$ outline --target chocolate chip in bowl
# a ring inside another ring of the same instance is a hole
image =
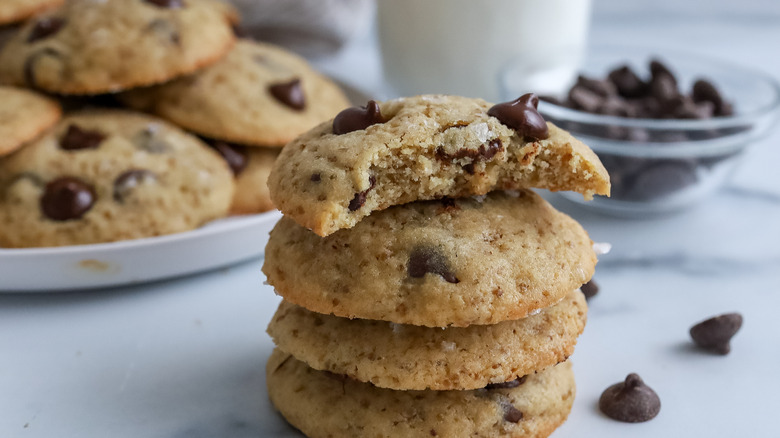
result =
[[[590,49],[579,68],[579,75],[558,93],[543,96],[538,109],[545,119],[569,131],[595,151],[609,173],[612,184],[611,198],[597,196],[594,202],[585,203],[569,193],[561,193],[565,198],[589,208],[612,215],[636,217],[682,210],[704,199],[725,184],[747,147],[763,138],[776,121],[780,107],[780,86],[774,78],[729,62],[672,49],[603,46]],[[501,79],[506,95],[515,95],[526,90],[510,89],[512,71],[508,69],[502,73]]]

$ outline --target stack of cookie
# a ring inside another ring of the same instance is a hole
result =
[[[273,208],[265,181],[278,151],[287,142],[349,105],[338,86],[312,69],[304,59],[275,46],[235,37],[233,27],[240,19],[233,8],[217,0],[38,0],[26,2],[4,2],[0,7],[0,24],[7,16],[32,18],[12,33],[0,52],[0,105],[0,177],[0,247],[56,246],[106,242],[187,231],[226,215],[264,212]],[[128,110],[123,106],[152,113],[155,117]],[[61,121],[61,105],[67,109]],[[30,15],[46,8],[42,15]],[[48,98],[32,90],[48,93]]]
[[[272,197],[284,215],[270,235],[263,272],[283,299],[268,329],[277,346],[267,365],[267,383],[271,400],[290,423],[311,437],[346,436],[493,436],[540,437],[547,436],[567,418],[576,388],[568,359],[585,324],[587,307],[579,287],[590,280],[597,262],[590,238],[574,220],[556,210],[529,188],[578,191],[586,197],[610,193],[607,172],[590,149],[554,125],[546,123],[536,111],[537,97],[528,94],[515,101],[492,106],[481,100],[447,96],[418,96],[348,109],[285,146],[268,179]]]

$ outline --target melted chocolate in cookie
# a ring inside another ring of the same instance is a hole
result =
[[[184,0],[143,0],[146,2],[162,8],[173,9],[185,7]]]
[[[48,183],[45,188],[44,193],[40,201],[40,206],[43,213],[46,217],[56,221],[63,221],[79,219],[88,211],[92,208],[96,199],[95,193],[92,187],[86,183],[74,177],[62,177]]]
[[[268,90],[275,99],[285,105],[297,111],[301,111],[305,108],[306,104],[304,92],[299,78],[296,78],[288,82],[273,84],[268,87]]]
[[[538,97],[532,93],[528,93],[511,102],[500,103],[495,105],[489,109],[488,115],[495,117],[503,124],[513,129],[522,137],[527,140],[535,141],[548,138],[549,132],[546,124],[542,116],[537,112],[538,102]]]
[[[488,390],[499,389],[509,389],[517,387],[524,383],[526,379],[526,376],[523,376],[516,379],[507,382],[495,383],[489,384],[484,388]]]
[[[95,149],[99,147],[102,142],[106,137],[106,135],[96,130],[88,130],[80,128],[72,123],[68,128],[65,134],[60,141],[60,148],[64,150],[70,151],[88,149]]]
[[[421,246],[413,249],[410,255],[407,268],[410,277],[415,278],[422,278],[428,273],[440,275],[447,282],[456,284],[460,281],[451,270],[447,258],[442,254],[440,250],[431,246]]]
[[[66,22],[63,18],[55,17],[50,17],[46,18],[43,18],[39,20],[34,24],[26,42],[30,43],[53,36],[60,31]]]
[[[355,211],[361,208],[365,204],[368,192],[373,189],[376,183],[376,178],[372,174],[369,178],[370,187],[364,191],[357,193],[353,199],[350,202],[348,207],[350,211]]]
[[[365,107],[354,107],[348,108],[342,111],[334,118],[333,125],[333,134],[340,135],[359,130],[363,130],[372,125],[385,122],[377,102],[370,100]]]

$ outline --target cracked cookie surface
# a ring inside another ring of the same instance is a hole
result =
[[[211,0],[69,0],[62,7],[38,17],[25,24],[6,44],[0,53],[0,81],[13,85],[26,86],[60,94],[91,94],[110,93],[134,87],[159,83],[196,70],[218,60],[229,51],[235,39],[224,4]]]
[[[270,357],[266,367],[266,380],[270,399],[286,420],[310,438],[343,437],[416,437],[420,436],[461,437],[496,437],[541,438],[549,436],[568,417],[576,392],[573,373],[568,361],[527,376],[521,384],[512,388],[503,388],[460,391],[398,391],[380,388],[335,374],[314,370],[277,348]]]
[[[234,188],[233,178],[228,167],[218,155],[197,138],[153,117],[129,112],[104,110],[99,113],[81,113],[66,117],[49,133],[0,162],[0,247],[37,247],[88,244],[154,236],[190,230],[227,213]]]
[[[283,150],[269,178],[272,200],[281,211],[303,226],[322,236],[353,226],[371,213],[395,205],[421,200],[478,195],[501,189],[539,188],[578,191],[588,198],[595,194],[608,194],[610,186],[607,173],[594,153],[568,133],[548,123],[549,137],[542,140],[529,140],[488,113],[492,105],[482,100],[452,96],[428,95],[392,100],[378,104],[378,108],[351,109],[340,119],[323,123],[289,143]]]
[[[538,195],[528,189],[517,192],[492,192],[484,197],[413,202],[373,213],[351,229],[342,230],[323,238],[284,216],[270,233],[263,270],[269,283],[286,300],[315,312],[350,318],[371,319],[431,327],[466,326],[473,324],[492,324],[506,320],[518,319],[558,302],[590,279],[595,269],[596,257],[589,236],[576,221],[555,209]]]

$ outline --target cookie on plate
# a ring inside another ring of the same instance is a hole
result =
[[[466,326],[473,324],[491,324],[524,317],[539,309],[555,304],[591,278],[597,261],[589,236],[576,221],[555,209],[538,195],[528,189],[517,192],[493,192],[483,197],[409,203],[373,213],[353,227],[322,238],[284,216],[270,233],[263,270],[276,292],[290,302],[316,312],[350,318],[371,319],[431,327]]]
[[[193,75],[151,88],[132,91],[123,95],[122,99],[133,108],[151,112],[169,120],[180,126],[204,136],[246,145],[279,147],[320,123],[333,117],[341,110],[349,106],[349,102],[339,87],[333,82],[316,71],[302,58],[284,49],[265,43],[249,40],[239,40],[233,49],[223,60]]]
[[[34,139],[44,131],[57,123],[61,116],[61,109],[58,103],[53,100],[32,91],[13,87],[0,86],[0,157],[12,153],[25,143]]]
[[[229,52],[235,39],[224,5],[211,0],[70,0],[62,7],[28,22],[5,46],[0,54],[0,81],[15,85],[23,85],[59,94],[91,94],[110,93],[130,88],[163,82],[213,63]]]
[[[197,138],[153,117],[129,112],[105,111],[99,113],[83,113],[66,117],[49,133],[0,162],[0,247],[43,247],[97,243],[154,236],[190,230],[227,213],[234,190],[233,178],[229,168],[217,154]]]
[[[47,9],[57,7],[63,4],[65,0],[3,0],[0,4],[0,25],[10,24],[22,21]]]
[[[218,151],[229,165],[235,176],[236,182],[236,189],[230,210],[230,214],[237,215],[261,213],[274,209],[267,185],[267,180],[274,162],[280,149],[259,147],[246,147],[221,141],[207,140],[211,147]]]
[[[286,420],[310,438],[343,437],[402,437],[433,436],[453,438],[466,437],[495,437],[540,438],[549,436],[568,417],[575,395],[575,383],[570,364],[566,362],[529,375],[517,381],[517,386],[507,385],[503,388],[482,389],[466,391],[399,391],[380,388],[342,376],[312,369],[281,350],[276,348],[269,359],[266,369],[266,379],[270,399]]]
[[[586,321],[587,306],[583,293],[575,289],[559,303],[523,319],[502,322],[497,324],[444,329],[395,324],[382,321],[343,318],[315,313],[283,301],[268,327],[268,331],[277,346],[313,368],[339,374],[380,387],[401,390],[449,390],[482,388],[489,384],[500,384],[551,366],[565,360],[573,353],[577,338],[583,331]]]
[[[492,106],[483,100],[452,96],[428,95],[393,100],[378,104],[372,101],[366,107],[345,109],[332,121],[323,123],[286,145],[269,178],[272,200],[283,213],[321,236],[352,226],[372,212],[412,201],[478,195],[497,189],[539,188],[578,191],[588,198],[595,194],[608,194],[610,187],[607,173],[597,157],[590,149],[565,131],[544,122],[535,109],[535,96],[521,98],[517,101]]]

